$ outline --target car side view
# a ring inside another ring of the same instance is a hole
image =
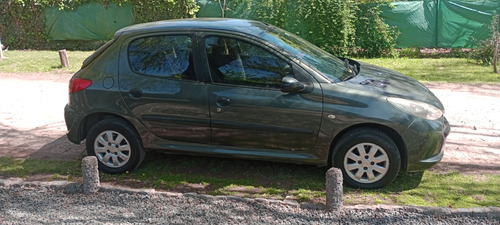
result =
[[[186,19],[163,21],[135,25],[118,30],[113,39],[100,48],[84,62],[82,68],[72,78],[69,85],[69,101],[65,108],[65,119],[68,130],[67,137],[71,142],[79,143],[85,140],[88,154],[98,157],[99,169],[112,174],[133,170],[141,164],[147,150],[163,150],[173,153],[230,157],[339,167],[342,171],[345,183],[353,187],[366,188],[380,188],[392,182],[400,171],[418,171],[430,168],[442,159],[444,142],[451,129],[444,115],[444,107],[431,91],[415,80],[397,72],[356,61],[334,56],[295,35],[266,23],[239,19]]]

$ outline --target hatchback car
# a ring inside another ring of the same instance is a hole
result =
[[[392,182],[400,171],[420,171],[431,167],[442,159],[445,139],[451,129],[443,114],[443,104],[424,85],[400,73],[349,59],[337,57],[286,31],[262,22],[236,19],[188,19],[155,22],[135,25],[117,31],[114,38],[85,60],[81,69],[72,77],[69,87],[69,101],[65,109],[68,139],[77,144],[86,139],[87,154],[97,156],[100,171],[111,173],[122,173],[138,167],[145,155],[145,150],[164,150],[175,153],[219,156],[333,166],[342,169],[346,185],[363,188],[379,188]]]

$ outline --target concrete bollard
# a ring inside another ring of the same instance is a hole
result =
[[[341,170],[337,168],[331,167],[326,173],[326,206],[327,210],[340,210],[343,206],[343,178]]]
[[[82,159],[82,165],[83,187],[83,193],[86,194],[94,194],[99,190],[100,184],[99,178],[98,165],[97,158],[94,156],[88,156]]]

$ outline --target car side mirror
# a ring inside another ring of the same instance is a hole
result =
[[[281,91],[287,93],[297,93],[305,90],[306,86],[306,85],[302,83],[293,77],[289,76],[287,76],[282,78]]]

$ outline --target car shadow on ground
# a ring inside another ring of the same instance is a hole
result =
[[[31,129],[21,129],[13,127],[0,123],[0,157],[21,158],[27,158],[42,159],[67,161],[79,159],[84,151],[84,144],[79,145],[69,142],[64,133],[64,131],[58,131],[54,132],[54,126],[59,126],[59,124],[52,124]]]
[[[206,193],[230,186],[249,186],[276,189],[297,190],[303,189],[317,191],[323,191],[325,187],[325,173],[330,168],[317,166],[241,159],[234,159],[173,154],[167,154],[155,151],[149,151],[143,164],[136,170],[124,175],[105,175],[104,180],[115,180],[120,179],[125,181],[129,178],[133,180],[139,178],[144,181],[136,184],[138,188],[151,187],[181,192],[191,192]],[[15,129],[0,123],[0,157],[25,158],[66,161],[79,160],[86,155],[84,142],[79,145],[71,143],[62,132],[48,132],[52,125],[26,130]],[[390,185],[383,189],[390,192],[396,192],[416,188],[421,181],[423,173],[400,173],[399,177]],[[357,190],[346,188],[347,192]],[[199,185],[205,183],[209,185]]]
[[[173,154],[167,154],[160,152],[153,151],[147,153],[146,158],[141,166],[136,170],[124,175],[110,175],[105,178],[110,180],[131,181],[141,180],[140,185],[149,185],[153,188],[179,192],[195,192],[203,194],[215,192],[222,189],[234,191],[253,191],[247,187],[281,190],[300,190],[325,191],[325,175],[329,167],[319,167],[312,165],[308,165],[252,160],[222,158]],[[383,189],[384,192],[392,193],[416,188],[422,180],[423,172],[413,173],[401,172],[394,182]],[[345,192],[354,192],[359,189],[345,188]],[[128,185],[134,185],[133,182],[124,182]]]
[[[65,135],[64,135],[45,145],[36,151],[32,153],[29,157],[31,158],[38,159],[58,160],[65,161],[76,160],[82,158],[87,155],[84,142],[78,145],[70,142]]]

